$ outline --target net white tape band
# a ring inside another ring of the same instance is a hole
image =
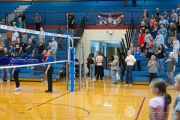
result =
[[[41,63],[35,64],[31,64],[19,65],[7,66],[9,65],[3,66],[1,66],[0,69],[9,68],[23,67],[35,66],[40,65],[50,64],[54,63],[58,63],[67,62],[67,60],[63,60],[61,61],[51,62]]]
[[[70,36],[68,35],[60,34],[45,32],[37,31],[28,29],[24,29],[10,26],[2,25],[0,23],[0,29],[9,30],[20,32],[30,33],[35,34],[39,34],[49,36],[57,37],[61,37],[66,38]]]

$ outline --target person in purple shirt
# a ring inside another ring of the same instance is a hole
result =
[[[160,79],[157,79],[157,78],[153,80],[150,85],[151,89],[152,92],[155,97],[150,100],[149,105],[149,120],[168,120],[169,110],[170,110],[171,96],[167,93],[166,88],[166,82],[164,80]]]

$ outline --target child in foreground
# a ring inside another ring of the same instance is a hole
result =
[[[169,111],[170,109],[171,97],[166,91],[166,84],[164,80],[160,79],[154,79],[151,83],[150,87],[152,92],[155,97],[150,100],[149,105],[149,120],[168,120]]]
[[[174,104],[172,116],[172,120],[180,120],[180,94],[179,94],[176,99]],[[176,91],[180,91],[180,74],[179,74],[177,75],[176,75],[174,79],[175,79],[175,83],[174,86]]]

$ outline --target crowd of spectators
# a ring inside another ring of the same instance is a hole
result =
[[[40,34],[37,35],[31,35],[31,36],[27,33],[23,32],[19,32],[10,30],[7,30],[7,36],[8,44],[5,45],[5,40],[0,39],[0,56],[15,56],[13,55],[20,56],[25,56],[33,58],[39,58],[39,61],[42,62],[47,60],[47,56],[45,60],[44,58],[45,54],[44,56],[45,51],[46,51],[50,50],[56,62],[56,56],[58,48],[58,45],[60,50],[63,50],[63,44],[62,46],[63,40],[65,38],[60,37],[56,38],[57,37],[52,37],[52,39],[47,42],[45,42],[45,35],[41,34],[42,32],[43,34],[44,30],[41,24],[42,19],[39,13],[37,12],[34,18],[35,25],[35,29],[36,31],[40,31]],[[18,22],[11,22],[7,25],[10,26],[26,29],[27,27],[26,22],[26,18],[24,13],[22,12],[21,11],[17,19]],[[71,32],[73,33],[75,18],[72,12],[71,11],[68,15],[67,13],[68,22],[68,26]],[[9,68],[4,68],[6,69],[1,69],[1,76],[0,83],[2,83],[4,79],[5,74],[4,71],[6,71],[7,75],[7,82],[10,82],[10,73]],[[63,28],[60,26],[62,25],[58,25],[56,34],[63,34]],[[9,66],[9,64],[3,64],[3,66]],[[38,51],[38,54],[35,54],[35,51]],[[45,80],[47,78],[46,76]],[[30,36],[29,38],[27,37]]]

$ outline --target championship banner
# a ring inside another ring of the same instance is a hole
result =
[[[9,30],[20,32],[30,33],[35,34],[39,34],[48,36],[59,37],[67,38],[68,36],[67,35],[52,33],[44,32],[27,29],[24,29],[10,26],[2,25],[0,23],[0,29]]]
[[[124,13],[97,13],[96,20],[96,25],[103,26],[119,26],[124,25]]]

